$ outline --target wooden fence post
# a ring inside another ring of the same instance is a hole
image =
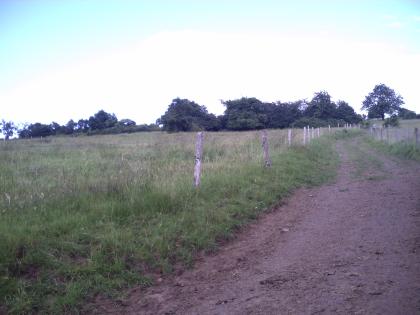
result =
[[[390,141],[389,136],[389,127],[386,128],[386,133],[387,143],[389,143],[389,139]]]
[[[318,127],[317,132],[318,139],[320,136],[320,127]]]
[[[416,148],[419,144],[419,138],[418,134],[418,130],[417,126],[414,130],[414,137]]]
[[[195,158],[194,179],[194,184],[195,188],[200,186],[201,178],[201,165],[203,146],[203,132],[198,132],[196,136]]]
[[[267,132],[268,131],[264,130],[262,132],[262,144],[264,157],[264,161],[265,167],[270,167],[272,163],[269,154],[269,146],[268,141]]]
[[[380,141],[383,141],[383,128],[381,128],[380,131]]]
[[[306,131],[307,129],[307,143],[309,144],[311,141],[311,135],[310,128],[308,125]]]
[[[292,129],[288,129],[288,145],[291,146],[292,142]]]
[[[306,145],[306,127],[303,127],[303,145]]]
[[[331,127],[332,126],[328,125],[328,132],[331,133]]]

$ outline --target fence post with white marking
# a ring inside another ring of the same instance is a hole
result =
[[[198,132],[196,137],[195,158],[194,179],[194,185],[195,187],[199,187],[201,182],[201,163],[202,159],[203,143],[203,132]]]
[[[262,144],[264,157],[264,161],[265,167],[270,167],[272,164],[269,154],[269,148],[267,132],[268,131],[264,130],[262,132]]]

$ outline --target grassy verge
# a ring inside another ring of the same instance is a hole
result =
[[[150,285],[151,281],[146,275],[156,272],[169,273],[176,263],[191,264],[195,253],[216,248],[219,240],[230,238],[236,230],[276,203],[297,187],[320,184],[334,177],[338,159],[333,147],[334,139],[328,137],[312,142],[310,146],[286,150],[284,145],[285,135],[272,132],[270,138],[273,165],[269,170],[262,167],[259,138],[257,133],[206,134],[202,186],[197,190],[192,188],[193,134],[166,135],[162,134],[108,136],[76,139],[62,138],[2,144],[0,152],[0,300],[10,314],[75,312],[88,299],[99,293],[116,297],[122,289],[132,285]]]
[[[365,142],[369,144],[372,147],[382,152],[390,154],[402,158],[420,161],[420,147],[418,146],[416,147],[412,141],[409,142],[405,141],[389,144],[385,142],[378,141],[369,137],[365,137]]]

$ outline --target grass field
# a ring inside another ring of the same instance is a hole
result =
[[[86,137],[62,137],[4,142],[0,143],[0,296],[1,310],[13,313],[55,313],[72,312],[80,308],[86,300],[98,293],[115,297],[127,287],[134,285],[148,285],[152,282],[151,274],[171,272],[175,264],[190,265],[197,250],[215,250],[219,241],[232,237],[235,230],[277,202],[296,187],[319,184],[333,177],[337,162],[332,137],[323,137],[305,147],[299,146],[288,149],[285,143],[287,131],[269,131],[269,139],[273,166],[269,170],[263,167],[260,139],[258,132],[226,133],[205,133],[202,186],[198,190],[192,187],[193,157],[195,133],[168,134],[158,133]]]
[[[420,129],[420,119],[414,119],[404,120],[400,119],[399,122],[400,126],[398,127],[403,128],[409,128],[413,129],[417,127],[418,128]],[[376,124],[378,126],[382,126],[383,122],[379,119],[380,120],[370,120],[372,124]]]

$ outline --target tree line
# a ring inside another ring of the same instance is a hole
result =
[[[130,119],[124,119],[118,120],[115,114],[108,113],[103,110],[101,110],[96,113],[87,119],[81,119],[76,122],[71,118],[66,124],[62,125],[55,122],[48,124],[39,123],[25,124],[23,127],[19,128],[11,121],[7,122],[3,120],[0,127],[6,140],[13,136],[16,132],[19,138],[30,138],[43,137],[57,135],[76,135],[85,134],[89,135],[102,134],[108,134],[129,133],[145,131],[155,131],[160,130],[159,126],[152,124],[137,125],[136,122]]]
[[[415,112],[401,107],[404,103],[403,98],[390,88],[383,84],[377,84],[370,94],[366,96],[361,109],[368,112],[368,117],[357,114],[347,102],[340,100],[335,103],[327,91],[316,92],[310,101],[302,100],[291,102],[277,102],[271,103],[263,102],[255,98],[249,98],[245,97],[234,100],[222,101],[225,107],[224,115],[216,116],[208,112],[206,107],[189,100],[177,98],[172,101],[164,115],[157,120],[157,124],[164,130],[170,132],[204,130],[210,131],[227,130],[250,130],[270,128],[286,128],[293,127],[300,128],[305,126],[318,127],[334,126],[347,124],[356,124],[367,118],[376,118],[385,119],[385,115],[406,119],[420,118]]]
[[[385,115],[389,115],[394,120],[398,118],[407,119],[420,118],[416,113],[402,107],[404,103],[403,98],[390,88],[383,84],[377,84],[370,94],[366,96],[361,109],[368,112],[367,116],[357,114],[347,102],[340,100],[335,103],[327,91],[316,92],[310,101],[302,100],[291,102],[263,102],[254,97],[243,97],[235,100],[221,101],[225,107],[225,114],[217,116],[208,112],[206,107],[187,99],[175,98],[168,107],[165,113],[153,124],[137,125],[135,121],[128,119],[118,120],[115,114],[108,113],[102,109],[87,119],[81,119],[77,121],[69,120],[64,126],[54,122],[47,124],[37,123],[27,124],[19,128],[11,121],[1,120],[0,129],[6,140],[17,134],[21,138],[45,137],[55,135],[79,135],[112,134],[162,130],[170,132],[205,130],[209,131],[230,130],[235,131],[271,128],[286,128],[293,127],[300,128],[305,126],[318,127],[334,126],[347,124],[356,124],[367,118],[376,118],[385,119]]]

